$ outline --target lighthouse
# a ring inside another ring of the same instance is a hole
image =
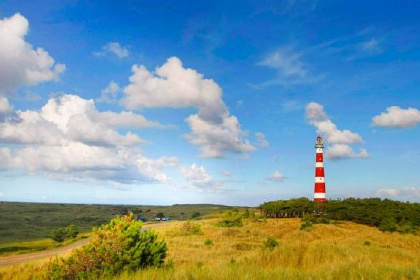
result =
[[[315,203],[325,203],[326,200],[325,181],[324,167],[323,160],[323,150],[324,146],[322,143],[322,139],[319,135],[316,139],[317,142],[315,146],[316,152],[315,178],[314,199]]]

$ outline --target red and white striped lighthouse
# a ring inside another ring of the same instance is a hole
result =
[[[319,136],[316,138],[317,142],[315,146],[316,150],[316,155],[315,176],[314,202],[318,203],[323,203],[326,201],[325,180],[324,168],[323,159],[323,150],[324,146],[322,143],[322,138]]]

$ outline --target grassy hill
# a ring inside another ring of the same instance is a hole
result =
[[[420,279],[420,236],[410,234],[384,233],[373,227],[347,222],[336,224],[318,224],[308,230],[300,230],[300,219],[271,219],[265,220],[244,219],[243,227],[224,228],[215,226],[220,219],[193,221],[195,227],[199,226],[201,230],[191,235],[182,222],[155,229],[167,241],[168,249],[167,262],[174,264],[165,269],[150,269],[130,274],[124,274],[112,279],[230,279],[382,279]],[[0,268],[0,279],[7,279],[19,272],[19,279],[31,279],[33,271],[37,270],[39,264]],[[278,246],[271,250],[264,247],[264,243],[270,236],[278,242]]]
[[[195,213],[199,213],[200,216],[219,212],[232,208],[228,206],[205,204],[206,205],[188,204],[179,204],[171,206],[146,206],[124,205],[95,205],[73,204],[31,203],[9,202],[0,202],[0,244],[5,243],[37,240],[50,237],[52,230],[61,227],[65,227],[71,224],[76,224],[81,232],[91,231],[92,227],[106,223],[111,219],[118,215],[124,215],[130,212],[134,213],[149,220],[155,218],[158,213],[163,213],[164,215],[173,219],[182,220],[190,218]]]
[[[394,233],[382,233],[376,228],[348,222],[328,225],[320,224],[307,231],[300,230],[300,219],[270,219],[264,222],[245,221],[244,227],[236,228],[222,228],[214,226],[215,221],[209,220],[200,222],[203,235],[185,236],[178,236],[174,233],[178,230],[175,225],[170,229],[161,228],[156,230],[168,241],[168,259],[172,259],[174,263],[174,269],[141,271],[134,275],[123,275],[115,279],[420,279],[420,236],[405,235]],[[279,246],[272,250],[264,249],[263,244],[269,236],[279,241]],[[214,245],[205,245],[206,240],[210,240]]]

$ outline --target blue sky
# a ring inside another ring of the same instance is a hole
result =
[[[327,198],[384,197],[401,200],[420,201],[420,91],[420,22],[418,15],[420,4],[416,1],[229,1],[119,1],[6,1],[0,1],[0,201],[17,201],[132,204],[213,203],[235,205],[258,205],[264,201],[304,196],[313,198],[315,150],[315,139],[318,134],[324,137]]]

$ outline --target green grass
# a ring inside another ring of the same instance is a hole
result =
[[[220,212],[231,208],[232,207],[217,205],[184,205],[162,206],[144,206],[122,205],[98,205],[64,204],[28,203],[6,202],[0,202],[0,249],[2,244],[9,243],[44,239],[51,237],[51,231],[60,227],[65,227],[71,224],[75,224],[79,227],[79,232],[90,232],[92,228],[108,222],[118,215],[124,215],[130,212],[149,219],[154,219],[158,213],[162,213],[166,216],[178,220],[183,220],[188,219],[195,213],[200,213],[200,216]]]

